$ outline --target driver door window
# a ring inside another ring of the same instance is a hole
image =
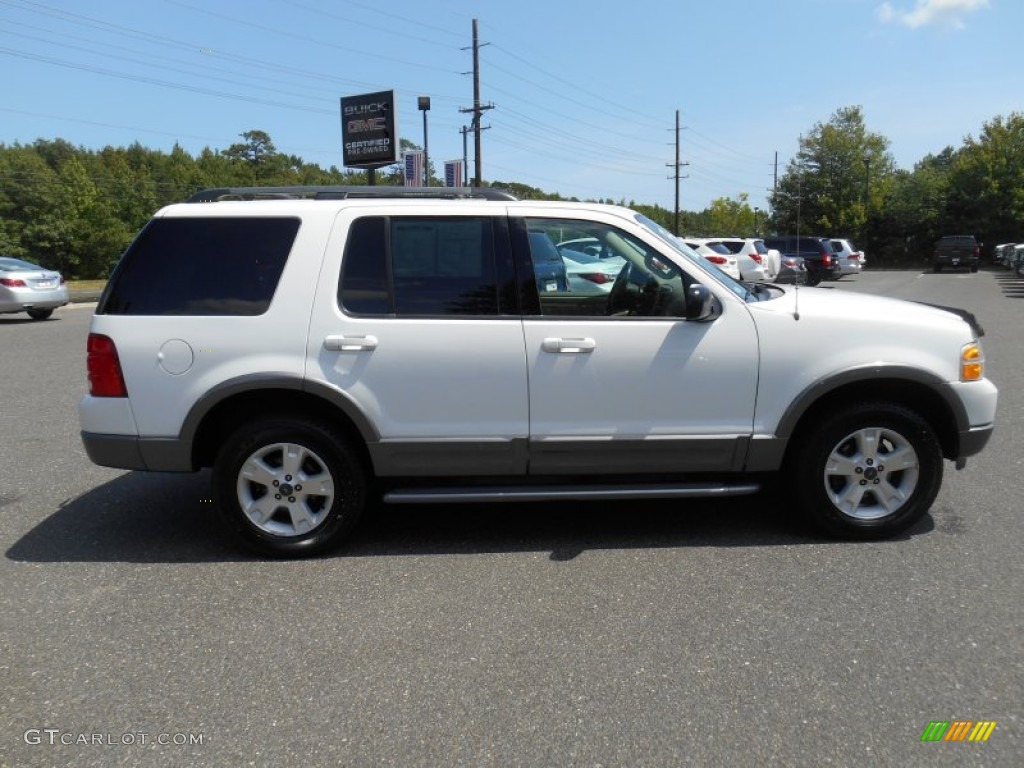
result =
[[[684,276],[677,266],[646,244],[629,234],[609,225],[586,221],[532,218],[527,220],[532,258],[537,277],[541,313],[545,316],[561,315],[616,318],[635,317],[653,317],[664,318],[682,315],[685,301]],[[551,279],[541,280],[540,270],[551,271],[551,243],[560,258],[565,277],[555,286]],[[546,246],[540,253],[539,244]]]

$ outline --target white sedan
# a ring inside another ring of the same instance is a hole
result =
[[[608,294],[626,261],[620,257],[601,258],[592,254],[563,248],[560,252],[565,264],[569,291],[581,294]]]

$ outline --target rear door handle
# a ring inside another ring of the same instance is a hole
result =
[[[332,335],[325,337],[323,344],[325,349],[333,351],[367,351],[375,349],[378,343],[378,339],[373,335],[359,336]]]
[[[563,354],[582,354],[592,352],[596,347],[596,342],[591,338],[545,338],[542,342],[542,347],[543,351]]]

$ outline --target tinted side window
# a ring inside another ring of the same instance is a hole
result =
[[[97,310],[97,314],[143,315],[230,315],[253,316],[267,312],[300,225],[298,218],[247,217],[221,218],[197,218],[165,218],[152,220],[126,252],[111,278],[109,290]]]
[[[339,300],[344,309],[355,314],[408,316],[425,315],[495,315],[499,314],[493,223],[489,218],[387,217],[368,217],[354,222],[350,230],[343,261]]]
[[[393,312],[386,256],[386,219],[382,217],[366,217],[354,221],[350,228],[342,263],[342,274],[339,292],[339,302],[346,310],[355,314],[389,314]]]

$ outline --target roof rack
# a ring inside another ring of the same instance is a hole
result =
[[[233,187],[210,188],[194,194],[185,202],[194,203],[234,200],[299,199],[400,198],[409,199],[457,199],[468,198],[511,201],[518,198],[508,193],[492,187],[423,187],[333,185],[329,186]]]

